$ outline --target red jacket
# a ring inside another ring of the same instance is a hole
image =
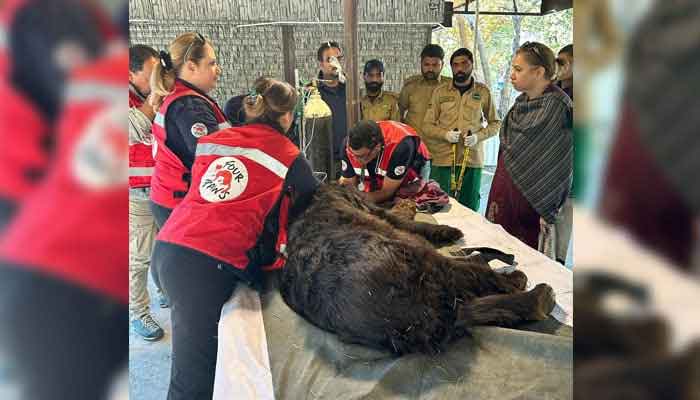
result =
[[[413,128],[405,124],[393,121],[379,121],[377,122],[382,132],[384,140],[384,146],[382,151],[379,155],[379,160],[377,163],[378,187],[382,188],[384,176],[386,176],[390,161],[394,151],[400,142],[408,136],[415,137],[417,145],[417,152],[416,157],[421,157],[426,161],[430,159],[430,155],[427,148]],[[364,179],[364,191],[368,193],[371,189],[371,178],[368,171],[365,171],[364,177],[361,176],[363,171],[362,164],[355,157],[346,145],[346,152],[351,165],[360,179]],[[413,166],[408,166],[408,171],[404,177],[403,182],[411,182],[420,176],[420,171],[415,169]],[[429,177],[422,177],[426,179]]]
[[[111,297],[124,304],[128,303],[128,224],[127,220],[128,206],[125,196],[127,189],[127,156],[128,135],[125,125],[127,110],[122,103],[127,90],[124,80],[124,72],[128,67],[128,51],[119,53],[75,71],[69,82],[63,116],[59,125],[56,156],[49,174],[27,200],[7,230],[0,244],[0,259],[54,276]]]
[[[134,143],[130,141],[129,146],[129,188],[138,188],[149,187],[155,164],[152,153],[152,144]],[[129,89],[129,108],[137,108],[142,106],[145,100],[130,84]]]
[[[284,184],[288,169],[299,154],[299,149],[288,139],[275,130],[265,125],[255,124],[246,126],[225,129],[199,139],[192,174],[192,188],[182,202],[174,210],[158,235],[157,240],[173,243],[196,250],[243,270],[251,267],[265,270],[283,267],[284,261],[284,252],[289,201]],[[275,215],[277,230],[273,244],[276,253],[273,258],[263,257],[274,261],[263,266],[261,259],[250,259],[265,227],[266,219]]]
[[[154,141],[154,150],[155,168],[151,180],[151,200],[157,204],[166,208],[172,209],[179,204],[189,188],[190,172],[173,152],[165,146],[167,135],[165,128],[165,118],[169,106],[176,100],[185,96],[197,96],[205,100],[211,107],[219,124],[219,129],[231,127],[223,112],[215,102],[183,84],[179,81],[176,81],[173,91],[164,101],[155,117],[152,130]]]

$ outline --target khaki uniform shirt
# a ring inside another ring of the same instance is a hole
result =
[[[379,121],[386,120],[392,120],[400,122],[398,103],[398,94],[386,91],[381,91],[377,97],[371,98],[367,95],[363,96],[360,102],[361,108],[361,120],[367,120]]]
[[[414,128],[419,135],[423,138],[423,125],[424,117],[428,107],[433,90],[442,83],[451,82],[451,78],[442,76],[439,76],[437,80],[432,81],[423,79],[423,75],[419,74],[410,77],[405,81],[399,97],[399,111],[403,122]]]
[[[433,158],[432,166],[452,166],[452,145],[445,137],[446,132],[458,128],[464,136],[470,131],[478,137],[478,143],[469,149],[468,167],[478,168],[483,167],[484,161],[483,141],[497,134],[501,126],[501,122],[496,112],[490,92],[487,86],[476,81],[470,90],[461,95],[459,90],[455,88],[451,81],[438,86],[433,92],[428,110],[425,115],[422,137],[426,144]],[[465,148],[462,136],[457,144],[457,166],[461,165]]]

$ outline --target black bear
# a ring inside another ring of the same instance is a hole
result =
[[[280,272],[280,291],[286,303],[294,310],[315,325],[338,335],[341,340],[389,350],[398,354],[421,352],[433,354],[442,350],[449,341],[469,333],[469,328],[476,325],[512,326],[524,321],[546,319],[555,305],[553,289],[544,283],[529,291],[525,291],[527,276],[518,269],[507,275],[495,273],[481,255],[457,258],[444,257],[434,247],[461,239],[462,232],[449,226],[417,222],[402,217],[366,202],[357,190],[334,184],[320,186],[307,210],[290,222],[287,264]]]

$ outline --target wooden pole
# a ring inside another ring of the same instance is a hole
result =
[[[344,35],[346,68],[346,98],[347,128],[348,130],[358,122],[360,113],[359,106],[359,86],[358,82],[359,70],[359,46],[358,31],[357,8],[358,0],[343,0],[344,12]]]
[[[283,56],[285,80],[293,86],[296,86],[294,69],[296,68],[295,46],[294,39],[294,27],[290,25],[283,25],[282,28],[283,50]]]

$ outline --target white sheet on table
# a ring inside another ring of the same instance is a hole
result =
[[[469,247],[491,247],[514,255],[517,263],[517,268],[523,271],[528,277],[528,287],[531,288],[540,283],[547,283],[553,288],[556,295],[557,306],[551,314],[556,319],[562,323],[573,327],[573,276],[572,271],[553,260],[545,256],[508,233],[499,225],[491,223],[478,213],[460,204],[454,199],[450,197],[450,205],[447,209],[433,214],[438,223],[449,225],[461,230],[464,234],[464,238],[457,245]]]
[[[219,339],[217,353],[217,361],[214,388],[213,400],[248,399],[274,399],[274,392],[266,337],[259,294],[245,285],[240,284],[236,289],[233,296],[223,307],[218,328]]]

